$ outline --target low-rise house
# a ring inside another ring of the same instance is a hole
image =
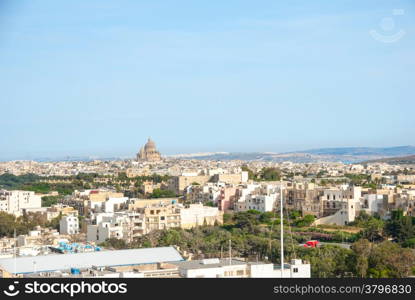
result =
[[[66,215],[68,216],[63,216],[61,220],[60,221],[60,231],[59,229],[60,234],[68,235],[77,234],[79,233],[79,228],[80,230],[79,224],[79,220],[77,216],[75,215]]]

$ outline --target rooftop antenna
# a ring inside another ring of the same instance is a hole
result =
[[[16,261],[16,245],[17,241],[16,236],[16,229],[14,229],[14,251],[13,249],[14,257],[14,275],[16,275],[16,264],[17,266]]]
[[[290,221],[290,217],[288,213],[288,209],[286,212],[286,213],[288,225],[290,237],[292,249],[293,249],[294,257],[295,258],[297,258],[295,249],[294,245],[294,241],[291,227]]]
[[[221,245],[220,253],[220,257],[222,260],[223,256],[223,245]]]
[[[232,248],[231,240],[229,240],[229,265],[232,265],[232,250],[231,246]]]
[[[283,185],[282,178],[281,176],[280,183],[281,184],[280,191],[280,241],[281,265],[281,278],[283,278],[284,263],[284,259],[283,232]]]

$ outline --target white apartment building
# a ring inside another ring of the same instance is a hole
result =
[[[204,206],[201,204],[190,204],[188,208],[181,207],[179,208],[180,216],[180,228],[191,228],[196,226],[200,226],[205,224],[210,225],[214,225],[215,219],[216,221],[221,213],[217,207]]]
[[[113,212],[120,208],[120,206],[126,203],[129,199],[130,198],[126,197],[113,198],[112,197],[103,202],[100,208],[101,211],[106,213]]]
[[[311,271],[310,264],[303,263],[300,259],[293,259],[290,264],[285,264],[283,272],[282,273],[280,267],[271,263],[259,262],[247,262],[243,260],[226,258],[222,259],[216,258],[212,259],[195,260],[191,261],[176,262],[171,263],[178,266],[180,276],[186,278],[311,278]]]
[[[87,225],[87,241],[101,243],[110,238],[122,239],[128,242],[132,241],[136,237],[146,234],[154,230],[158,230],[174,228],[181,228],[188,229],[197,226],[208,225],[221,224],[223,221],[223,213],[216,207],[203,206],[202,204],[192,204],[187,207],[177,204],[169,205],[155,205],[138,208],[137,211],[123,211],[112,213],[100,213],[92,215],[94,224]]]
[[[239,211],[256,210],[262,212],[269,212],[274,210],[279,199],[280,191],[280,187],[276,185],[266,184],[267,185],[253,184],[248,184],[238,190],[239,197],[234,206],[235,211]]]
[[[143,215],[136,212],[124,211],[126,212],[106,213],[100,213],[95,216],[96,225],[87,225],[87,241],[92,242],[101,243],[110,238],[122,239],[128,242],[132,241],[134,237],[142,235],[145,231],[145,223],[143,220]]]
[[[63,216],[61,220],[60,221],[60,231],[59,229],[60,234],[68,234],[66,235],[78,234],[79,232],[79,220],[77,216],[73,215],[69,215],[67,216]]]
[[[16,190],[10,191],[4,190],[0,190],[0,211],[4,211],[4,212],[18,216],[22,214],[22,209],[32,209],[41,208],[41,196],[37,195],[32,191],[24,191]]]
[[[247,195],[245,199],[245,201],[240,201],[235,204],[235,210],[238,211],[256,210],[262,212],[269,212],[274,210],[277,199],[278,194],[273,194],[269,195]]]

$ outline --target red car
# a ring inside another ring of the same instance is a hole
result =
[[[311,248],[316,248],[318,246],[319,242],[320,241],[314,240],[310,240],[312,241],[308,241],[304,244],[303,245],[304,247]]]

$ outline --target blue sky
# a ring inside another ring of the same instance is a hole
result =
[[[214,151],[261,151],[278,152],[325,147],[415,145],[415,109],[415,3],[411,1],[334,1],[219,1],[136,1],[75,0],[67,1],[45,0],[2,0],[0,6],[0,93],[1,118],[0,159],[20,159],[44,156],[85,155],[109,156],[134,154],[150,135],[155,140],[161,152],[166,154]],[[403,32],[403,36],[391,43],[385,43],[382,39]],[[371,29],[379,35],[373,37]]]

